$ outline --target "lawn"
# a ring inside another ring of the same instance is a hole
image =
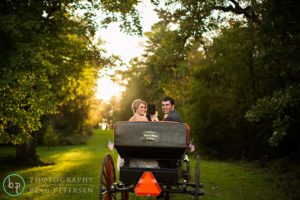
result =
[[[24,199],[48,200],[52,199],[67,200],[73,199],[77,200],[90,199],[98,199],[99,180],[101,164],[104,157],[107,153],[111,153],[116,161],[117,153],[109,150],[107,146],[108,141],[112,140],[112,131],[100,131],[98,129],[85,145],[67,146],[58,146],[51,148],[43,146],[38,147],[37,151],[41,159],[54,163],[54,165],[40,167],[18,168],[12,166],[0,165],[1,187],[0,199],[13,199],[3,193],[2,183],[7,174],[16,173],[25,178],[26,184],[26,190],[19,196],[13,198],[15,199]],[[274,183],[274,176],[267,171],[241,164],[217,161],[201,160],[201,178],[205,188],[206,195],[199,199],[212,200],[282,200],[287,199],[280,190]],[[0,153],[1,157],[5,157],[5,155],[14,153],[12,149],[8,147],[0,147]],[[171,199],[193,199],[193,196],[181,195],[171,195]],[[195,165],[194,158],[191,155],[191,171],[193,176]],[[129,199],[150,199],[146,197],[137,198],[132,194]]]

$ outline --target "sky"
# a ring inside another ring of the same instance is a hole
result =
[[[128,64],[131,59],[138,56],[142,54],[143,50],[141,44],[145,41],[145,37],[127,35],[127,34],[120,31],[117,23],[109,25],[107,29],[102,29],[98,31],[97,35],[101,40],[105,41],[104,48],[107,52],[108,55],[114,54],[119,56],[124,62]],[[100,99],[104,101],[108,101],[114,96],[118,97],[126,89],[115,83],[111,80],[108,75],[114,72],[109,71],[102,71],[100,79],[98,80],[96,94],[96,98]],[[141,18],[141,24],[143,28],[143,32],[151,31],[151,26],[159,20],[154,10],[153,6],[150,2],[150,0],[143,0],[140,4],[138,8],[140,12]]]
[[[128,34],[121,32],[120,31],[117,23],[115,23],[110,25],[107,29],[102,29],[98,31],[98,35],[102,40],[106,41],[104,46],[108,53],[109,54],[113,53],[120,56],[122,60],[128,63],[131,59],[141,54],[143,50],[139,44],[144,41],[146,41],[144,37],[126,35]],[[154,23],[158,21],[158,18],[154,10],[153,6],[150,2],[150,0],[143,0],[140,4],[138,8],[140,12],[141,18],[141,23],[143,28],[143,32],[151,31],[151,27]]]

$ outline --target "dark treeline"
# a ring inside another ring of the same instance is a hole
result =
[[[144,34],[148,37],[143,57],[132,60],[130,70],[122,74],[128,79],[128,88],[123,97],[120,111],[117,115],[119,120],[127,120],[131,114],[130,105],[134,98],[141,98],[160,107],[160,100],[165,95],[170,95],[177,100],[177,107],[183,115],[185,120],[192,128],[192,135],[202,152],[221,158],[244,158],[252,160],[276,159],[280,158],[299,159],[300,147],[299,124],[300,71],[299,30],[299,10],[293,1],[279,1],[275,0],[257,1],[244,1],[240,3],[233,1],[167,1],[169,6],[158,10],[160,21],[152,27],[152,31]]]

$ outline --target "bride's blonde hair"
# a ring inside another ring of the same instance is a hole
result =
[[[147,103],[144,101],[140,99],[136,99],[132,102],[132,106],[131,106],[133,111],[133,115],[135,113],[140,104],[144,104],[147,108]]]

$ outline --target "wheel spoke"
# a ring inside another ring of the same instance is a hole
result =
[[[127,192],[129,191],[125,191],[121,193],[121,199],[124,200],[128,200],[129,193]]]
[[[104,194],[104,198],[102,199],[107,200],[111,200],[112,199],[110,193],[108,193],[108,192]]]
[[[102,195],[104,195],[108,193],[108,191],[104,191],[103,190]]]
[[[107,183],[106,182],[102,182],[102,186],[103,184],[107,189]]]

